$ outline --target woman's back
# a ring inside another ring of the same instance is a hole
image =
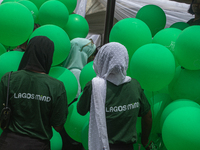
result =
[[[46,74],[35,73],[30,71],[20,70],[11,74],[10,85],[10,96],[9,103],[12,111],[11,120],[8,129],[14,132],[24,134],[33,137],[39,138],[43,140],[49,140],[52,136],[52,126],[57,119],[62,119],[61,120],[65,119],[65,116],[59,116],[62,118],[54,118],[54,114],[53,111],[56,107],[56,103],[58,99],[63,100],[66,95],[64,88],[63,83],[53,78]],[[5,85],[5,88],[1,90],[4,94],[7,86],[7,76],[5,75],[2,79]],[[67,113],[67,106],[63,105],[63,112]],[[58,124],[63,124],[63,122],[55,122]],[[63,104],[67,104],[64,101]]]

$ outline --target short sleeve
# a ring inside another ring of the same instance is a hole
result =
[[[79,100],[78,101],[77,106],[77,110],[80,115],[86,115],[87,113],[90,109],[91,96],[92,90],[92,85],[90,81],[89,83],[87,83],[85,87]]]
[[[151,108],[149,103],[143,91],[141,89],[141,94],[140,98],[141,96],[140,102],[140,106],[139,117],[141,117],[147,114],[148,112]]]
[[[59,126],[63,125],[66,121],[68,112],[68,108],[67,97],[65,89],[62,90],[65,92],[61,92],[63,93],[59,96],[58,97],[55,101],[53,105],[52,115],[51,116],[50,121],[51,125],[55,127],[55,126]]]

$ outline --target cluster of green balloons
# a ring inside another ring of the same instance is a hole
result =
[[[163,126],[165,120],[170,113],[179,108],[186,107],[188,106],[193,107],[200,108],[200,105],[197,103],[189,99],[177,99],[173,101],[165,107],[161,114],[160,121],[159,125],[160,124],[161,131]]]
[[[166,22],[166,16],[161,8],[155,5],[146,5],[139,10],[135,18],[126,18],[119,21],[114,25],[110,33],[109,42],[118,42],[122,44],[127,48],[130,60],[128,75],[138,80],[144,90],[156,93],[156,95],[150,95],[148,99],[152,107],[153,117],[153,123],[152,134],[162,134],[163,140],[168,150],[177,149],[200,149],[198,141],[200,131],[198,127],[200,114],[199,105],[200,104],[199,93],[200,47],[200,40],[197,33],[200,32],[200,26],[188,26],[188,24],[181,22],[175,23],[168,28],[164,29]],[[59,0],[55,1],[37,0],[24,1],[16,0],[4,0],[0,6],[0,22],[1,26],[0,31],[0,78],[7,72],[17,70],[24,52],[17,52],[19,51],[6,52],[4,45],[11,47],[15,47],[36,36],[41,35],[49,37],[54,43],[55,49],[52,66],[49,75],[63,82],[67,93],[68,103],[71,103],[77,94],[78,84],[74,75],[67,69],[59,66],[67,57],[71,47],[70,42],[73,38],[80,37],[85,38],[89,31],[89,26],[85,18],[77,14],[72,14],[77,4],[77,0]],[[70,137],[75,140],[82,143],[85,149],[88,149],[88,133],[89,113],[85,116],[78,115],[76,107],[78,101],[70,105],[68,118],[64,126]],[[89,62],[82,70],[80,76],[80,83],[82,90],[88,82],[92,80],[96,75],[93,68],[93,62]],[[61,140],[59,136],[55,134],[51,140],[52,149],[54,149],[62,147]],[[141,133],[141,121],[137,121],[137,134]],[[33,31],[33,23],[38,23],[42,26]],[[163,93],[162,88],[168,88],[167,92]]]
[[[199,117],[200,119],[200,108],[188,105],[187,106],[176,109],[169,114],[166,118],[163,124],[162,131],[162,135],[163,141],[165,145],[168,150],[186,150],[191,149],[196,150],[200,149],[199,140],[198,140],[200,137],[200,130],[199,126],[200,122]]]
[[[65,122],[64,127],[67,133],[70,137],[76,141],[80,142],[81,144],[82,142],[82,135],[83,137],[82,132],[83,128],[87,122],[88,124],[89,122],[89,118],[90,114],[89,112],[84,116],[80,115],[77,111],[77,105],[78,101],[77,101],[73,103],[69,106],[69,112],[66,123]]]
[[[168,150],[169,149],[184,149],[180,144],[175,144],[178,143],[184,142],[185,149],[187,149],[193,144],[192,149],[199,149],[199,147],[194,139],[199,138],[199,131],[197,128],[199,121],[194,121],[199,115],[199,106],[196,102],[198,90],[198,81],[197,77],[199,64],[199,40],[196,33],[199,29],[199,27],[188,27],[187,24],[179,23],[179,27],[177,27],[178,23],[164,30],[164,28],[166,21],[166,16],[160,8],[154,5],[148,5],[139,11],[136,18],[127,18],[120,21],[112,28],[110,36],[110,42],[118,42],[126,46],[131,59],[129,68],[131,76],[137,79],[141,84],[143,89],[156,92],[169,85],[169,94],[165,94],[161,93],[154,96],[151,99],[153,114],[153,127],[152,134],[162,133],[164,142]],[[75,129],[67,130],[75,140],[80,141],[86,145],[83,147],[87,148],[87,140],[88,126],[87,122],[82,126],[78,132]],[[194,129],[189,131],[188,136],[183,140],[184,135],[179,134],[185,132],[180,129],[178,118],[180,115],[180,123],[183,119],[185,114],[184,111],[189,111],[190,116],[191,114],[196,113],[192,119],[192,123],[190,121],[186,123],[187,128],[192,128],[193,123],[195,124]],[[89,78],[85,77],[93,71],[92,64],[88,64],[87,68],[82,72],[84,76],[81,82],[86,81],[82,84],[82,88],[84,88],[85,84],[93,78],[97,74],[92,74]],[[175,69],[179,64],[186,68],[181,74],[175,74]],[[157,13],[149,17],[143,16],[148,14],[153,8]],[[171,98],[173,97],[174,102],[181,102],[176,107]],[[182,107],[185,103],[192,108],[184,108]],[[193,131],[197,129],[198,135]],[[82,138],[80,138],[80,132],[82,131]],[[189,92],[189,87],[194,92]],[[147,22],[149,18],[152,22]],[[174,126],[177,130],[172,130]],[[178,60],[178,64],[174,62]],[[181,100],[177,100],[178,98],[182,98]],[[184,98],[189,98],[186,100],[182,99]],[[74,133],[79,133],[78,136]],[[140,30],[138,27],[140,24]],[[192,89],[192,85],[195,85]],[[193,95],[193,99],[191,95]]]
[[[195,108],[189,108],[191,115],[195,112],[197,113],[196,118],[198,117],[200,100],[198,95],[200,91],[198,90],[199,84],[198,76],[199,76],[200,41],[197,33],[200,28],[199,26],[189,26],[185,23],[178,23],[173,25],[169,28],[161,28],[157,31],[155,31],[153,37],[149,42],[136,45],[143,40],[136,41],[134,32],[135,33],[139,32],[139,30],[131,32],[136,29],[133,24],[129,30],[129,25],[135,21],[133,18],[126,18],[115,24],[110,33],[110,41],[118,42],[126,46],[130,59],[129,69],[128,75],[138,80],[148,96],[152,109],[153,117],[153,125],[150,138],[155,141],[154,137],[161,138],[160,133],[164,137],[160,141],[165,144],[163,149],[184,149],[182,146],[175,144],[178,143],[184,142],[185,149],[191,148],[194,149],[200,149],[195,140],[198,136],[193,131],[189,130],[191,133],[191,137],[189,132],[187,138],[183,139],[184,135],[178,133],[185,131],[179,130],[179,122],[173,120],[178,119],[180,114],[183,119],[185,113],[182,106],[190,106]],[[192,117],[195,128],[198,132],[197,126],[198,122],[194,122],[194,117]],[[143,36],[145,41],[148,32],[143,32],[142,38]],[[192,124],[188,122],[186,124],[188,128],[192,128]],[[131,50],[134,46],[139,46],[133,50]],[[177,110],[182,109],[182,114]],[[172,130],[174,125],[177,130]],[[128,42],[130,38],[133,42]],[[139,133],[141,127],[138,127]],[[138,22],[142,21],[137,18]],[[155,95],[149,94],[150,93],[155,93]],[[190,143],[193,139],[194,143]],[[151,33],[154,30],[150,29]]]
[[[59,27],[66,30],[64,30],[70,39],[70,40],[74,38],[79,37],[85,38],[89,31],[89,26],[85,18],[77,14],[71,14],[75,9],[77,4],[77,0],[53,0],[49,1],[45,0],[4,0],[0,7],[0,22],[1,26],[0,31],[1,36],[0,39],[0,43],[9,47],[15,47],[25,42],[29,39],[34,28],[34,23],[38,23],[41,27],[45,25],[54,25]],[[57,51],[62,51],[59,53],[63,53],[64,48],[57,48]],[[66,52],[61,57],[60,61],[62,62],[64,56],[66,59]],[[54,37],[62,38],[58,35]],[[65,41],[65,38],[62,40],[60,41]],[[61,44],[62,46],[65,42]],[[65,43],[69,43],[68,41]],[[55,62],[58,64],[60,63]],[[55,57],[54,62],[56,58]],[[50,30],[53,31],[55,30]],[[55,65],[57,64],[52,64]]]
[[[78,37],[80,38],[84,38],[88,35],[89,31],[89,27],[88,23],[86,19],[80,15],[76,14],[72,14],[72,13],[75,9],[77,4],[77,0],[54,0],[52,1],[46,1],[40,6],[38,14],[38,19],[37,21],[41,26],[50,24],[58,26],[64,29],[65,31],[68,35],[70,39],[71,40]]]

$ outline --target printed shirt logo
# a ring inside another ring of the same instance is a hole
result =
[[[50,102],[51,101],[51,97],[47,96],[40,95],[38,94],[24,93],[17,93],[19,94],[14,93],[14,98],[17,99],[31,99],[38,100],[46,102]]]
[[[137,108],[138,108],[140,107],[140,103],[138,102],[136,102],[131,104],[120,106],[115,106],[108,108],[106,106],[106,112],[120,112],[130,110]]]

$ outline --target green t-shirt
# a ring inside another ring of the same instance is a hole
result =
[[[194,25],[200,25],[200,19],[194,21],[194,18],[190,19],[187,23],[191,26]]]
[[[136,124],[138,115],[140,117],[145,115],[150,109],[150,105],[144,94],[138,81],[132,78],[131,82],[127,83],[117,86],[107,81],[106,101],[105,106],[106,115],[107,129],[109,141],[109,143],[113,144],[122,143],[135,143],[137,139]],[[90,109],[90,104],[92,88],[92,82],[89,82],[85,87],[83,92],[78,102],[77,106],[77,110],[81,115],[85,115]]]
[[[29,71],[21,70],[12,73],[10,81],[10,92],[9,97],[10,95],[9,104],[12,111],[12,115],[8,129],[14,132],[19,133],[44,140],[50,140],[52,136],[52,126],[59,126],[64,124],[66,120],[68,112],[68,107],[67,102],[66,91],[62,82],[58,80],[53,78],[46,74],[35,73]],[[3,108],[2,103],[4,103],[6,98],[7,84],[8,77],[8,73],[2,77],[0,85],[0,110]]]

